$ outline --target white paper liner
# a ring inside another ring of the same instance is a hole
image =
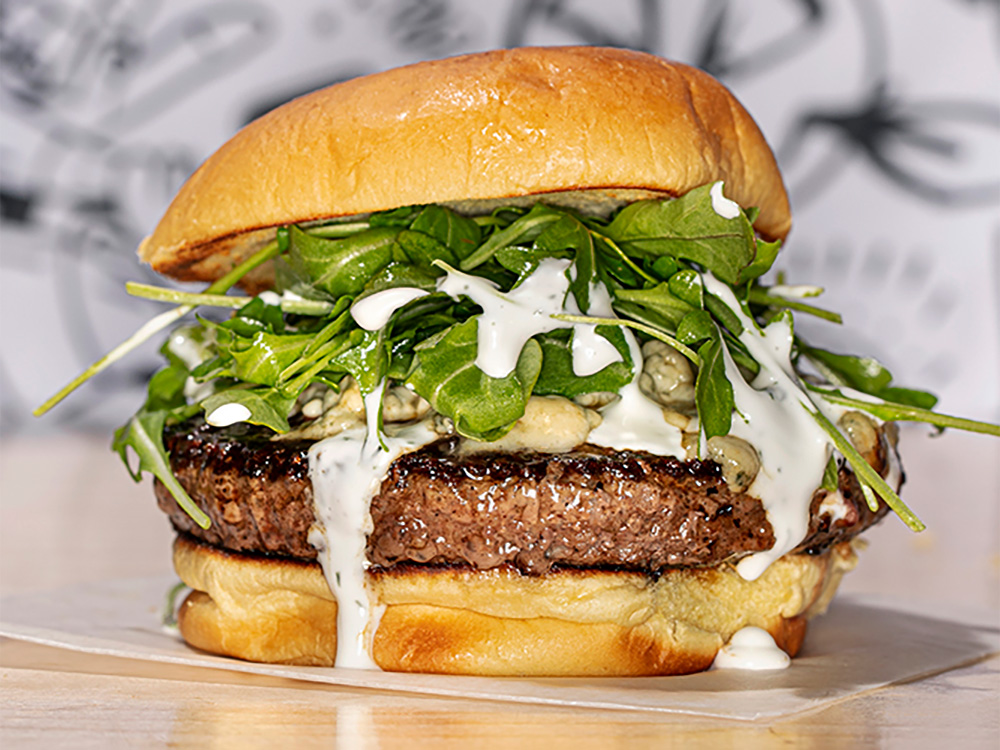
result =
[[[259,674],[352,687],[547,705],[652,711],[743,720],[777,717],[816,709],[872,689],[945,671],[1000,651],[1000,630],[992,613],[962,613],[960,622],[860,597],[849,597],[836,601],[828,614],[813,621],[802,652],[789,669],[773,672],[715,671],[680,677],[629,678],[499,678],[404,674],[345,669],[256,664],[197,652],[164,630],[159,621],[165,593],[175,581],[165,577],[116,581],[49,592],[8,597],[0,601],[0,635],[90,653]]]

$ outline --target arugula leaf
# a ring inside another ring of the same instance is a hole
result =
[[[689,269],[683,269],[672,275],[668,281],[667,286],[671,294],[678,299],[696,308],[702,308],[704,305],[701,279],[698,273]]]
[[[149,411],[169,411],[186,406],[186,400],[184,394],[184,388],[189,374],[187,368],[182,364],[174,362],[156,372],[151,378],[147,388],[147,400],[144,408]]]
[[[874,358],[839,354],[806,345],[799,340],[799,351],[809,359],[831,383],[850,387],[854,389],[888,401],[929,410],[936,404],[937,398],[932,394],[922,391],[891,386],[892,373]]]
[[[868,412],[885,421],[906,421],[926,423],[942,429],[953,428],[1000,437],[1000,425],[993,424],[934,412],[929,409],[897,402],[883,401],[879,402],[847,397],[838,390],[817,386],[807,386],[809,390],[820,395],[829,402]]]
[[[415,219],[426,207],[419,205],[412,205],[375,213],[370,216],[368,224],[372,227],[393,227],[400,228],[409,227]]]
[[[287,417],[296,399],[296,395],[288,396],[273,388],[249,388],[238,386],[214,393],[200,404],[207,418],[217,409],[228,404],[235,403],[246,407],[251,414],[244,421],[252,424],[264,426],[279,434],[287,432],[290,428]]]
[[[315,337],[311,334],[294,335],[286,334],[274,334],[259,330],[250,340],[239,336],[228,350],[233,362],[231,374],[245,382],[268,386],[278,386],[282,374],[291,365],[300,359],[303,353]]]
[[[835,458],[831,455],[826,466],[821,484],[821,488],[831,493],[839,491],[839,477],[837,464]]]
[[[650,262],[647,258],[648,270],[661,281],[667,281],[669,278],[680,270],[680,264],[677,259],[667,255],[663,255],[656,258]]]
[[[684,344],[693,345],[712,337],[716,330],[711,316],[707,311],[699,309],[687,313],[677,327],[676,335],[678,340]]]
[[[521,351],[514,371],[504,378],[491,378],[475,365],[477,349],[477,318],[471,318],[424,341],[414,349],[420,363],[405,381],[438,412],[452,419],[458,434],[478,440],[491,441],[501,438],[524,413],[525,404],[532,391],[541,369],[543,353],[537,341],[530,339]]]
[[[479,225],[472,219],[462,216],[447,208],[435,205],[430,205],[423,208],[410,225],[411,230],[430,236],[449,249],[458,260],[463,260],[473,253],[481,243],[482,231]]]
[[[351,346],[329,360],[328,369],[345,371],[355,379],[363,396],[372,392],[381,384],[389,363],[389,348],[384,329],[374,331],[355,330],[351,332]]]
[[[422,269],[408,263],[400,262],[392,262],[372,277],[365,285],[363,290],[357,297],[357,300],[369,295],[386,289],[404,286],[424,289],[429,291],[434,289],[436,281],[435,277]]]
[[[713,210],[710,193],[711,185],[695,188],[685,195],[670,201],[641,201],[630,204],[619,212],[607,228],[607,234],[626,251],[642,257],[652,257],[663,255],[694,261],[727,283],[735,285],[741,281],[741,273],[754,262],[757,252],[753,228],[744,213],[733,219],[726,219]]]
[[[535,271],[541,261],[553,257],[570,257],[569,253],[563,252],[553,255],[548,252],[535,247],[509,246],[499,249],[494,257],[497,262],[504,268],[517,275],[514,287],[518,286],[521,282]]]
[[[658,280],[646,272],[615,243],[610,237],[593,229],[592,234],[595,240],[595,246],[599,252],[602,262],[599,268],[599,275],[607,282],[608,277],[613,278],[625,287],[641,287],[644,282],[648,284],[655,284]]]
[[[274,259],[275,281],[274,290],[278,293],[291,292],[309,300],[315,300],[328,301],[333,299],[329,294],[315,286],[302,262],[287,254]]]
[[[768,271],[772,267],[781,247],[781,241],[769,242],[755,238],[756,253],[753,262],[742,271],[740,275],[741,282],[747,282],[758,278]],[[748,216],[748,220],[751,226],[754,220]]]
[[[335,298],[345,295],[357,295],[375,274],[387,266],[392,259],[392,249],[401,230],[394,227],[375,227],[342,239],[324,239],[308,233],[293,225],[289,230],[289,254],[293,267],[301,267],[313,281],[313,286]]]
[[[549,257],[561,257],[564,252],[573,250],[574,262],[574,272],[571,278],[570,288],[579,309],[583,312],[589,311],[590,303],[589,299],[590,287],[596,276],[596,260],[594,244],[591,233],[585,225],[573,215],[565,214],[545,229],[538,237],[534,244],[534,248]]]
[[[400,231],[396,239],[399,253],[393,252],[394,260],[407,262],[426,274],[436,276],[442,273],[440,269],[434,265],[434,260],[442,260],[451,265],[455,265],[458,261],[456,255],[446,246],[433,237],[421,232],[405,229]]]
[[[236,313],[230,320],[222,322],[222,326],[238,332],[244,336],[253,335],[254,332],[262,330],[279,333],[283,333],[285,329],[285,320],[280,308],[266,304],[261,298],[257,297],[241,308]]]
[[[493,257],[499,249],[516,244],[526,244],[533,241],[551,224],[558,221],[565,213],[538,203],[527,213],[517,219],[508,226],[494,233],[481,245],[461,262],[460,269],[466,272],[481,265]]]
[[[118,453],[135,481],[140,481],[143,472],[147,471],[155,476],[170,492],[180,507],[203,529],[209,528],[211,523],[209,518],[194,502],[173,474],[169,462],[169,457],[162,440],[163,431],[169,412],[165,410],[149,411],[141,411],[115,432],[112,449]],[[129,463],[128,454],[130,447],[140,462],[134,471]]]
[[[777,295],[769,294],[767,287],[759,287],[755,286],[750,288],[748,298],[749,302],[757,305],[761,305],[777,309],[787,309],[810,314],[825,320],[838,324],[842,323],[842,317],[838,314],[798,300],[793,300]]]
[[[673,294],[670,289],[669,283],[665,282],[649,289],[619,289],[615,291],[615,299],[627,302],[644,307],[658,315],[670,331],[675,331],[682,320],[696,308]]]
[[[583,394],[603,391],[617,392],[632,380],[634,367],[628,345],[620,329],[612,326],[598,326],[597,331],[611,342],[622,356],[622,360],[608,365],[597,373],[584,377],[577,376],[573,371],[572,340],[573,330],[561,329],[535,336],[541,347],[543,357],[541,370],[533,390],[537,395],[560,395],[570,399]]]
[[[698,414],[706,440],[716,436],[723,436],[729,434],[735,403],[733,388],[726,375],[723,351],[724,344],[720,331],[716,330],[697,350],[701,363],[696,379],[695,389]]]
[[[740,320],[727,304],[714,294],[706,293],[704,299],[706,308],[723,327],[735,336],[742,334],[744,329]]]

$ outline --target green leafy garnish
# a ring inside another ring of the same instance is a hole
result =
[[[873,358],[837,354],[817,348],[807,346],[800,342],[799,347],[800,353],[813,363],[828,380],[835,385],[848,386],[886,401],[913,406],[925,410],[930,410],[937,403],[937,398],[928,392],[902,388],[892,385],[892,375],[883,365]]]
[[[906,505],[897,494],[858,452],[838,428],[817,410],[807,409],[816,421],[827,434],[836,448],[845,458],[855,473],[863,490],[871,510],[877,509],[877,501],[873,501],[871,493],[876,493],[913,531],[923,531],[926,527]]]
[[[181,507],[204,527],[209,522],[173,476],[162,435],[170,426],[231,404],[244,407],[248,422],[282,434],[292,427],[300,398],[312,384],[337,389],[345,376],[353,377],[365,397],[388,385],[410,386],[466,438],[493,442],[513,427],[533,394],[573,398],[591,393],[620,391],[636,379],[643,363],[634,361],[635,344],[656,338],[682,354],[697,368],[694,392],[702,440],[730,433],[736,406],[732,377],[752,381],[768,365],[754,359],[752,341],[767,324],[786,323],[791,337],[793,311],[839,324],[840,316],[799,298],[822,290],[773,287],[762,281],[777,259],[780,244],[759,239],[751,226],[758,212],[751,207],[728,219],[715,212],[708,184],[674,200],[635,202],[605,220],[538,203],[529,209],[502,206],[488,216],[467,217],[443,206],[408,206],[358,219],[276,228],[276,239],[200,293],[129,283],[129,294],[178,305],[148,323],[35,411],[41,414],[87,379],[199,306],[232,309],[232,316],[220,323],[202,319],[174,335],[193,343],[182,356],[166,345],[168,365],[151,378],[145,405],[116,433],[113,446],[127,463],[130,451],[139,458],[133,477],[149,471],[167,486]],[[818,407],[819,402],[865,411],[883,420],[909,420],[1000,435],[1000,427],[932,412],[936,399],[926,392],[896,386],[890,372],[874,359],[825,351],[795,337],[792,358],[797,367],[822,376],[829,385],[809,385],[789,375],[792,393],[817,421],[842,459],[830,457],[821,487],[836,491],[839,465],[849,464],[873,508],[881,498],[914,530],[923,525]],[[479,307],[468,298],[454,299],[436,289],[441,278],[459,268],[509,293],[553,258],[566,264],[565,311],[551,317],[567,325],[590,324],[616,348],[621,358],[587,377],[573,372],[573,330],[559,327],[526,340],[509,375],[492,378],[477,366]],[[364,331],[351,316],[350,306],[370,295],[404,286],[429,292],[396,310],[381,330]],[[255,298],[225,294],[247,273],[268,261],[275,262],[275,295]],[[727,285],[729,292],[713,286],[712,277]]]
[[[418,365],[406,381],[439,412],[452,418],[457,432],[462,435],[485,441],[496,440],[508,431],[511,425],[524,414],[524,407],[542,368],[542,350],[537,341],[530,340],[521,351],[514,371],[502,379],[489,376],[475,365],[477,353],[477,320],[470,319],[449,329],[414,347]]]
[[[756,239],[752,226],[744,213],[733,219],[724,218],[711,209],[710,186],[706,185],[672,201],[640,201],[624,207],[607,227],[607,233],[626,254],[634,254],[640,257],[670,256],[674,258],[693,261],[726,282],[734,285],[741,282],[741,276],[756,258]],[[706,201],[710,210],[705,211]]]
[[[695,387],[698,410],[706,440],[714,436],[722,436],[729,433],[735,402],[732,384],[727,377],[724,361],[722,337],[717,328],[701,346],[698,351],[701,364],[697,375]]]

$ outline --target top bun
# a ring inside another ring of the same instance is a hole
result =
[[[727,196],[743,206],[761,209],[754,228],[767,239],[783,239],[792,224],[787,197],[773,154],[751,117],[725,87],[702,71],[645,53],[608,48],[550,47],[493,51],[416,64],[348,81],[293,100],[247,125],[207,160],[182,187],[152,235],[142,242],[138,254],[159,272],[183,280],[214,280],[271,238],[276,226],[380,211],[413,204],[452,203],[460,210],[483,209],[488,202],[549,194],[545,199],[598,213],[641,197],[681,195],[696,187],[723,179]],[[244,279],[251,288],[267,286],[266,276]]]

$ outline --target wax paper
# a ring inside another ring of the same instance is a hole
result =
[[[761,672],[722,670],[680,677],[632,678],[497,678],[385,673],[377,671],[256,664],[202,653],[190,648],[162,626],[161,615],[165,594],[175,579],[162,577],[116,581],[9,597],[0,601],[0,635],[98,654],[267,675],[342,686],[499,701],[608,709],[628,709],[748,720],[779,717],[810,710],[894,683],[915,679],[969,663],[1000,650],[1000,632],[995,614],[987,611],[934,614],[860,595],[837,600],[826,615],[814,620],[802,652],[787,670]]]

